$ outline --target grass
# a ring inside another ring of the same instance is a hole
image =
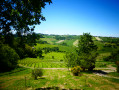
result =
[[[77,39],[73,39],[69,40],[64,40],[63,44],[64,43],[65,43],[69,46],[73,46],[73,44],[76,40]],[[61,44],[61,43],[60,42],[60,44]]]
[[[65,64],[63,56],[65,55],[65,53],[57,52],[50,52],[52,53],[43,54],[44,58],[43,59],[35,58],[27,58],[19,61],[18,63],[22,65],[28,67],[32,67],[30,68],[25,68],[21,67],[17,68],[16,69],[9,72],[1,73],[0,74],[0,90],[27,90],[25,89],[37,90],[43,88],[47,89],[49,88],[53,88],[57,90],[57,88],[60,89],[75,89],[101,90],[110,89],[114,90],[119,89],[119,79],[110,78],[98,76],[94,74],[91,72],[81,72],[82,76],[73,76],[70,71],[69,71],[66,69],[61,69],[63,70],[57,69],[44,69],[43,72],[43,77],[39,77],[38,80],[33,80],[33,77],[32,79],[31,74],[32,68],[66,68],[66,64]],[[110,55],[110,51],[103,51],[103,43],[99,41],[96,41],[94,37],[94,43],[98,45],[99,55],[96,60],[96,66],[97,68],[100,67],[104,68],[108,66],[109,65],[113,65],[114,67],[114,63],[110,62],[107,62],[103,61],[103,57],[106,57]],[[36,49],[40,47],[40,48],[49,47],[59,47],[60,51],[65,51],[65,52],[73,50],[72,51],[76,48],[68,47],[69,46],[54,45],[49,45],[55,43],[54,39],[51,39],[49,40],[50,44],[37,44],[37,46],[35,46]],[[115,72],[112,72],[108,74],[110,76],[119,77],[119,74]],[[72,46],[73,39],[69,41],[64,41],[70,46]],[[26,78],[26,86],[25,83],[25,76]],[[52,37],[47,37],[50,38]],[[105,50],[108,48],[104,49]]]
[[[114,65],[114,63],[112,62],[108,62],[103,60],[103,58],[109,56],[111,54],[109,53],[102,53],[98,55],[96,59],[95,67],[98,68],[105,68],[109,65]]]
[[[80,76],[73,76],[70,71],[64,70],[43,70],[43,77],[39,77],[38,80],[33,80],[33,78],[31,76],[31,69],[25,69],[22,71],[16,72],[16,74],[12,73],[8,75],[0,76],[0,86],[1,90],[7,89],[12,90],[19,90],[17,89],[22,90],[31,89],[35,90],[34,89],[46,88],[50,87],[49,88],[55,87],[53,88],[68,89],[88,89],[92,90],[103,89],[103,88],[108,89],[119,89],[119,81],[118,83],[117,79],[112,79],[101,77],[91,73],[82,72],[82,76],[78,77]],[[25,76],[26,78],[26,86],[25,83]],[[3,72],[2,74],[4,74]]]
[[[116,77],[119,77],[119,73],[115,72],[110,72],[108,75]]]
[[[38,44],[38,42],[36,46],[34,46],[36,49],[41,48],[41,49],[47,47],[51,48],[55,47],[59,47],[59,50],[65,52],[74,51],[75,49],[75,47],[65,46],[60,45],[56,45],[44,44]]]
[[[57,40],[53,38],[41,38],[41,40],[46,41],[50,44],[53,44],[58,41],[59,40]]]
[[[51,52],[43,55],[45,60],[50,60],[48,59],[52,60],[61,61],[59,60],[64,60],[65,53],[57,52]],[[54,58],[53,59],[53,57],[54,57]]]

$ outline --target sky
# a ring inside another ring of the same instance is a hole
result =
[[[81,35],[84,33],[89,33],[94,36],[106,36],[119,37],[119,0],[52,0],[53,3],[49,5],[48,3],[45,8],[42,11],[43,16],[46,18],[46,21],[42,21],[40,25],[36,25],[35,32],[37,33],[50,34],[67,35],[67,34],[72,35]]]

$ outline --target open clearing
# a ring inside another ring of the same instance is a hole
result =
[[[65,40],[60,40],[57,42],[55,43],[60,43],[64,41]]]

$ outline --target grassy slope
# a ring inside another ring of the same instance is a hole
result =
[[[38,78],[38,80],[33,80],[31,76],[31,69],[23,69],[25,70],[14,73],[6,74],[4,73],[0,74],[0,89],[19,90],[17,89],[21,90],[32,89],[37,89],[43,87],[41,88],[53,87],[57,87],[61,89],[87,89],[94,90],[101,89],[99,90],[104,89],[119,89],[119,81],[117,79],[107,78],[102,77],[95,75],[91,73],[82,73],[82,76],[78,77],[77,76],[73,76],[69,71],[65,70],[43,70],[43,74],[44,74],[42,78]],[[25,87],[25,76],[26,78],[26,86],[28,87]]]
[[[53,38],[41,38],[41,40],[46,41],[50,44],[53,44],[58,41],[59,40],[57,40]]]
[[[71,89],[92,89],[90,90],[97,89],[103,90],[101,89],[119,89],[119,80],[110,78],[106,78],[94,75],[95,74],[83,73],[84,74],[80,77],[76,77],[72,76],[72,75],[69,71],[63,70],[44,70],[44,74],[42,78],[40,78],[37,80],[33,80],[31,77],[31,69],[22,68],[18,69],[20,68],[17,69],[10,72],[2,73],[0,73],[0,89],[4,89],[15,90],[20,89],[25,90],[25,82],[24,78],[26,75],[27,79],[27,89],[34,89],[44,87],[51,87],[53,86],[62,88],[66,89],[70,88]],[[48,68],[57,67],[65,66],[63,63],[65,62],[60,62],[61,58],[62,60],[63,58],[64,53],[58,53],[52,52],[47,54],[43,56],[45,56],[43,60],[36,58],[37,59],[31,58],[27,58],[21,61],[28,63],[29,63],[28,67],[38,67],[39,64],[37,63],[41,63],[42,66],[47,68],[48,65]],[[110,53],[110,51],[103,51],[102,48],[104,44],[101,42],[95,40],[95,42],[98,46],[99,47],[98,50],[100,50],[99,55],[97,58],[96,65],[96,67],[108,67],[106,66],[110,63],[104,62],[102,58],[109,55]],[[74,50],[70,47],[56,45],[42,44],[37,44],[36,49],[39,47],[41,48],[46,47],[60,47],[58,48],[63,51],[67,51]],[[53,61],[59,61],[57,62],[61,64],[60,65],[56,65],[56,63],[51,63]],[[118,76],[118,74],[111,73],[108,75],[114,76]],[[102,66],[102,63],[106,63],[107,65]],[[51,65],[52,64],[55,66],[50,67]],[[68,41],[70,44],[71,45],[71,41]],[[52,56],[54,56],[54,59],[52,59]],[[18,62],[22,64],[20,61]],[[46,62],[44,61],[49,60]],[[50,60],[51,62],[49,62]],[[43,62],[43,66],[42,64]]]
[[[77,40],[75,39],[71,39],[73,40],[65,40],[64,43],[65,43],[69,46],[73,46],[73,42]]]
[[[30,67],[41,68],[66,68],[66,63],[65,65],[64,57],[65,53],[57,52],[50,52],[52,53],[48,53],[43,55],[45,57],[43,59],[35,58],[28,58],[21,60],[19,60],[19,64],[23,65],[24,66]],[[53,55],[54,58],[52,58]]]
[[[71,47],[59,45],[55,45],[45,44],[37,44],[35,47],[36,49],[41,48],[48,47],[52,48],[53,47],[59,47],[60,52],[61,51],[64,51],[69,52],[67,51],[72,51],[76,48],[75,47]]]

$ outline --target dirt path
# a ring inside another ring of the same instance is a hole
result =
[[[73,45],[77,47],[78,47],[78,40],[77,40],[73,42]]]
[[[103,40],[98,37],[95,37],[98,41],[102,41]]]
[[[55,43],[60,43],[64,41],[65,40],[60,40],[57,42]]]

